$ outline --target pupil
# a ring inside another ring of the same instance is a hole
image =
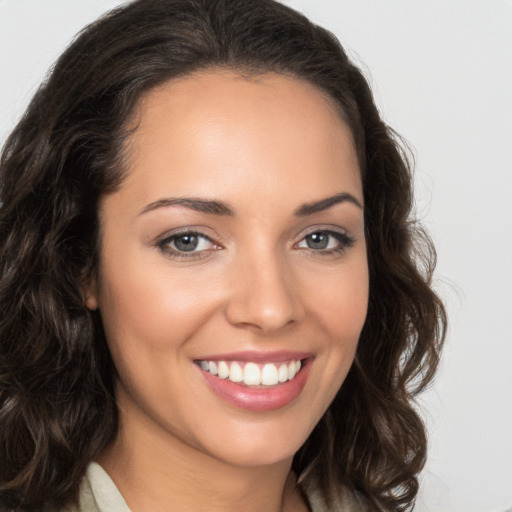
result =
[[[324,249],[327,247],[329,238],[326,233],[315,233],[308,235],[306,239],[308,247],[314,249]]]
[[[196,249],[198,244],[198,237],[194,235],[183,235],[174,240],[175,245],[178,250],[182,251],[186,251],[190,252]]]

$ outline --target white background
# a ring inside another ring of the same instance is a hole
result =
[[[448,307],[450,327],[442,368],[433,388],[422,397],[422,405],[429,427],[430,457],[423,480],[422,497],[416,511],[428,512],[502,512],[512,505],[512,109],[512,0],[415,0],[285,0],[336,34],[354,58],[363,65],[385,120],[412,143],[417,161],[417,213],[432,233],[439,255],[437,286]],[[0,0],[0,141],[4,141],[47,70],[75,33],[105,10],[122,2],[111,0]]]

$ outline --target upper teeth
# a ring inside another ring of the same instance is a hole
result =
[[[213,361],[201,360],[199,363],[202,369],[223,379],[227,378],[233,382],[239,383],[243,382],[246,385],[275,385],[293,379],[301,367],[301,360],[296,360],[275,364],[273,363],[259,364],[252,362],[243,363],[237,362]]]

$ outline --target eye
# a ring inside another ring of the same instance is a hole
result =
[[[317,230],[319,231],[310,232],[300,240],[296,247],[302,249],[309,249],[324,254],[329,254],[342,252],[353,245],[354,241],[348,234],[331,230]]]
[[[220,246],[214,243],[210,238],[203,234],[191,231],[187,231],[170,235],[157,242],[157,247],[163,252],[178,259],[188,258],[201,256],[201,253],[221,248]]]

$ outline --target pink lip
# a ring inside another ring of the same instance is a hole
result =
[[[306,384],[313,361],[312,356],[306,359],[302,358],[303,362],[303,366],[294,379],[272,387],[264,388],[249,387],[242,384],[229,381],[229,379],[222,379],[204,370],[199,365],[197,367],[212,389],[219,397],[236,407],[257,412],[272,411],[285,406],[297,398],[300,394]],[[244,360],[239,352],[231,357],[223,356],[217,360]],[[289,358],[289,351],[287,357],[283,359],[279,359],[276,361],[298,358],[294,357]],[[264,360],[268,362],[269,358]],[[253,357],[252,361],[256,362]]]

